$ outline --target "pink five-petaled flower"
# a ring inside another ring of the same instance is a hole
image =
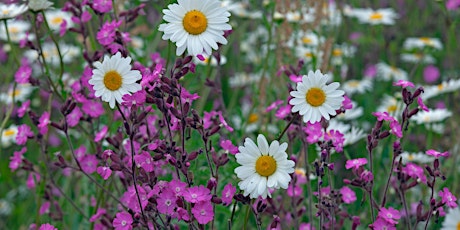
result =
[[[340,189],[341,196],[342,194],[342,199],[344,202],[345,203],[349,204],[354,202],[355,200],[356,202],[357,196],[356,198],[356,193],[348,187],[346,186],[345,186]]]
[[[276,111],[275,116],[276,117],[279,119],[283,119],[288,116],[291,112],[291,109],[292,107],[289,103],[288,105],[282,106]]]
[[[144,90],[140,90],[130,95],[131,94],[127,94],[123,95],[122,99],[123,101],[121,104],[124,106],[130,106],[135,105],[140,106],[144,104],[146,100],[146,94]]]
[[[115,218],[113,221],[113,226],[115,229],[116,230],[131,230],[133,221],[131,214],[130,214],[126,212],[121,212],[117,213]]]
[[[28,125],[24,124],[18,126],[18,133],[16,137],[16,143],[19,145],[24,145],[27,141],[29,137],[33,137],[34,135],[34,134],[31,130],[31,129]]]
[[[391,121],[396,119],[390,115],[389,114],[388,112],[374,112],[371,114],[378,118],[376,119],[379,121],[383,121],[383,120],[387,121]]]
[[[387,222],[394,225],[398,223],[398,221],[401,217],[401,215],[398,210],[394,209],[395,208],[390,207],[387,209],[383,207],[379,210],[378,217],[380,217],[386,221]]]
[[[139,206],[139,202],[138,198],[139,196],[141,202],[142,208],[143,209],[147,206],[148,202],[148,199],[154,195],[150,193],[142,186],[137,185],[136,184],[138,193],[136,193],[136,190],[133,185],[127,188],[129,189],[123,194],[121,200],[127,207],[131,209],[135,212],[141,212],[141,208]]]
[[[82,108],[83,112],[84,112],[93,118],[97,118],[103,114],[104,112],[103,104],[98,101],[92,100],[86,100],[83,104]]]
[[[377,217],[376,221],[370,225],[371,229],[376,230],[396,230],[396,226],[395,228],[394,224],[388,222],[384,219],[379,217]]]
[[[20,84],[24,84],[29,83],[29,79],[31,75],[32,71],[32,68],[26,63],[25,63],[21,65],[17,71],[14,76],[15,78],[16,83]]]
[[[456,202],[457,198],[450,192],[448,188],[444,187],[442,191],[439,191],[439,195],[442,199],[442,202],[446,204],[447,204],[448,207],[452,208],[456,208],[458,206]]]
[[[105,180],[106,180],[111,176],[112,172],[113,171],[109,168],[111,167],[102,166],[97,167],[97,170],[96,170],[99,175]]]
[[[337,152],[343,152],[344,140],[345,142],[344,135],[337,130],[331,130],[326,133],[325,133],[324,137],[325,141],[327,141],[331,140],[334,147]]]
[[[398,80],[398,81],[393,83],[393,86],[401,86],[403,88],[410,87],[414,88],[412,87],[416,87],[415,86],[412,82],[404,80]]]
[[[239,151],[238,152],[238,147],[232,144],[233,143],[229,140],[221,140],[220,145],[223,149],[227,151],[231,154],[234,155],[238,153]]]
[[[38,230],[59,230],[56,228],[52,225],[48,223],[44,223],[46,224],[43,224],[40,226]]]
[[[113,43],[115,39],[116,34],[116,30],[122,23],[121,19],[120,21],[105,22],[104,24],[98,32],[96,37],[98,42],[102,45],[107,46]]]
[[[18,107],[17,113],[18,117],[22,118],[27,112],[29,110],[30,104],[30,100],[26,100],[28,101],[23,102],[19,108]]]
[[[421,110],[422,108],[422,110],[427,112],[429,111],[428,107],[424,104],[423,99],[420,97],[418,97],[417,100],[418,105]]]
[[[142,168],[147,172],[153,172],[154,170],[154,164],[153,159],[149,152],[145,151],[142,151],[142,153],[135,156],[134,155],[134,160],[138,168]]]
[[[107,126],[103,126],[99,132],[97,133],[96,134],[94,140],[96,142],[98,142],[102,140],[106,135],[108,131],[108,127]]]
[[[269,105],[265,110],[266,114],[267,113],[276,108],[283,103],[283,100],[278,100],[274,102]]]
[[[40,182],[41,178],[40,174],[39,174],[35,172],[30,172],[26,182],[26,186],[30,189],[32,189],[36,187],[36,182]]]
[[[162,191],[160,196],[157,199],[157,207],[159,212],[163,214],[172,215],[176,212],[174,210],[177,206],[176,202],[177,198],[174,191],[168,187]]]
[[[303,130],[307,135],[307,141],[310,145],[311,144],[318,142],[323,135],[321,123],[320,122],[316,122],[312,124],[309,122],[308,122],[306,127],[303,128]]]
[[[236,187],[229,183],[224,187],[224,188],[222,192],[222,201],[224,205],[227,205],[231,204],[234,195],[236,191]]]
[[[92,222],[94,222],[100,218],[101,218],[102,215],[106,214],[106,209],[100,208],[98,208],[96,213],[92,216],[91,216],[89,221]]]
[[[355,159],[347,160],[346,163],[345,168],[348,169],[353,168],[357,170],[360,166],[367,164],[368,162],[366,158],[357,158]]]
[[[82,168],[82,169],[85,173],[90,174],[94,173],[96,171],[98,162],[96,156],[94,155],[84,155],[80,160],[80,164]]]
[[[112,10],[112,0],[94,0],[93,4],[91,5],[94,10],[99,13],[106,13]]]
[[[342,106],[345,110],[349,110],[353,108],[353,104],[351,99],[348,96],[344,95],[344,101],[342,102]]]
[[[168,183],[169,186],[177,197],[182,196],[182,195],[185,191],[187,186],[187,183],[181,181],[176,179],[175,179]]]
[[[391,133],[398,137],[398,138],[402,138],[403,135],[402,132],[401,126],[397,120],[395,119],[390,122]]]
[[[69,127],[74,127],[78,124],[80,120],[83,115],[79,107],[75,107],[72,111],[71,113],[66,116],[66,121]]]
[[[200,187],[191,187],[187,189],[186,190],[183,194],[184,198],[187,202],[194,203],[196,203],[202,201],[207,201],[211,200],[212,196],[210,193],[210,190],[202,185],[198,186]]]
[[[211,221],[213,220],[214,216],[213,207],[210,201],[209,200],[207,201],[201,201],[195,204],[192,209],[191,211],[195,218],[199,224],[206,224]]]
[[[48,131],[48,126],[50,123],[50,115],[47,111],[42,114],[43,115],[39,118],[39,122],[38,126],[40,134],[45,135]]]
[[[449,152],[448,151],[444,152],[440,152],[432,149],[428,150],[427,149],[426,154],[429,155],[434,156],[436,158],[443,157],[447,157],[449,156]]]
[[[409,162],[408,162],[405,167],[402,168],[402,172],[414,179],[419,180],[419,178],[421,182],[426,183],[427,181],[427,179],[424,173],[424,169],[420,166],[416,164]]]
[[[15,171],[21,164],[22,163],[23,155],[27,150],[26,146],[25,148],[24,146],[20,151],[16,151],[14,152],[12,157],[10,157],[10,159],[9,168],[12,170],[10,171]]]

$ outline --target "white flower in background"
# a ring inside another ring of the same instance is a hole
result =
[[[205,54],[201,54],[201,57],[200,55],[196,56],[193,57],[194,63],[200,65],[206,65],[210,64],[212,66],[217,66],[218,64],[218,62],[215,56],[212,55],[210,58],[209,55]],[[220,65],[222,65],[226,64],[227,60],[226,56],[220,55]]]
[[[235,88],[240,87],[247,86],[260,81],[261,77],[261,74],[259,73],[237,72],[239,73],[235,73],[235,75],[229,78],[229,84],[231,88]]]
[[[13,206],[10,202],[5,199],[0,199],[0,216],[7,216],[11,214],[13,208],[11,207]]]
[[[422,110],[410,118],[410,119],[415,121],[418,125],[419,124],[438,123],[453,115],[454,114],[450,111],[446,109],[429,109],[431,110],[427,111]]]
[[[444,81],[441,83],[437,85],[431,86],[424,86],[424,93],[420,96],[424,99],[422,100],[426,100],[428,99],[444,93],[452,92],[457,91],[460,87],[460,79],[449,79],[451,80]]]
[[[73,26],[73,23],[71,19],[72,15],[70,12],[66,12],[61,10],[55,10],[51,11],[47,11],[45,12],[45,16],[51,30],[56,31],[54,32],[59,32],[61,25],[65,20],[66,22],[66,28],[69,28]]]
[[[405,164],[408,162],[414,162],[423,164],[430,163],[434,161],[434,157],[430,156],[425,153],[421,152],[415,153],[410,153],[406,151],[396,157],[396,158],[397,163],[401,158],[402,163]]]
[[[342,60],[345,58],[349,58],[353,56],[356,52],[356,47],[346,44],[336,44],[332,50],[331,55],[331,63],[334,65],[342,65],[344,61]]]
[[[403,44],[403,48],[408,50],[415,49],[424,49],[425,47],[429,47],[433,48],[437,50],[441,50],[443,47],[442,43],[441,43],[440,39],[436,38],[424,37],[415,38],[411,37],[406,39]]]
[[[27,34],[25,33],[28,32],[32,25],[28,22],[20,20],[9,20],[7,24],[8,30],[10,37],[11,41],[17,43],[22,39],[26,38]],[[7,38],[6,27],[5,29],[4,23],[0,23],[0,39],[5,41],[9,40]],[[31,34],[29,34],[28,38],[30,40],[35,38],[35,36]]]
[[[444,221],[443,221],[441,230],[454,230],[459,229],[460,225],[460,207],[456,207],[458,208],[449,208],[445,217]]]
[[[352,121],[362,116],[364,112],[364,111],[363,107],[358,107],[358,104],[354,101],[352,101],[352,107],[351,109],[347,109],[345,112],[338,115],[337,114],[337,119],[341,120]]]
[[[46,0],[29,0],[28,5],[29,9],[33,11],[40,11],[45,10],[51,7],[54,3],[50,2]]]
[[[7,147],[11,145],[12,143],[16,143],[16,137],[18,133],[18,127],[15,125],[11,125],[11,126],[3,130],[2,134],[1,135],[1,144],[3,147]]]
[[[320,121],[323,116],[328,121],[331,115],[336,115],[336,110],[340,109],[342,103],[344,99],[344,91],[336,89],[341,85],[337,82],[334,82],[328,85],[329,77],[327,74],[323,75],[318,69],[316,72],[311,71],[302,77],[302,81],[297,83],[296,91],[291,91],[290,95],[295,97],[288,102],[293,105],[292,112],[299,112],[299,114],[303,116],[303,121],[313,123]]]
[[[13,95],[14,97],[14,101],[17,102],[22,102],[28,99],[29,96],[32,92],[34,88],[33,86],[27,83],[25,84],[17,84],[15,90],[14,88],[14,91],[12,86],[9,87],[8,92],[0,94],[0,101],[6,104],[11,104],[13,100]]]
[[[388,95],[384,95],[380,105],[378,106],[377,111],[380,112],[387,112],[398,120],[400,120],[401,115],[403,110],[404,104],[401,100],[399,100],[395,97],[390,96]]]
[[[351,145],[366,137],[367,137],[367,135],[361,128],[355,127],[353,125],[349,131],[344,133],[344,138],[345,140],[343,144],[344,146]]]
[[[362,94],[363,93],[372,89],[373,88],[373,84],[372,80],[368,78],[365,78],[361,80],[354,80],[356,79],[349,80],[343,83],[342,87],[348,96],[350,96],[356,93]]]
[[[223,35],[225,30],[231,30],[231,26],[228,23],[230,14],[225,7],[222,7],[220,2],[216,0],[179,0],[177,4],[170,4],[167,9],[162,10],[164,14],[163,18],[167,23],[161,24],[158,30],[164,32],[163,39],[170,40],[175,43],[177,47],[176,51],[176,55],[182,55],[186,49],[189,54],[195,56],[204,52],[208,54],[212,54],[212,49],[218,50],[218,43],[225,45],[227,41]]]
[[[317,66],[319,66],[323,52],[322,51],[317,49],[318,48],[310,47],[299,46],[295,48],[296,56],[297,57],[306,61],[307,63],[312,62],[312,61],[315,57],[317,61]]]
[[[47,42],[42,45],[42,53],[47,63],[55,66],[60,66],[60,60],[59,53],[54,43]],[[79,47],[63,43],[59,43],[59,46],[63,61],[63,63],[71,63],[76,58],[81,56],[81,50]],[[38,57],[38,52],[35,50],[28,50],[24,52],[24,56],[31,62],[37,61]]]
[[[280,143],[275,140],[269,145],[264,135],[259,134],[257,138],[257,146],[250,138],[246,138],[243,146],[239,146],[239,152],[235,156],[237,161],[241,166],[237,167],[234,171],[241,180],[238,184],[240,189],[244,191],[244,196],[250,195],[250,198],[257,198],[260,196],[264,199],[271,196],[270,189],[278,189],[280,188],[287,189],[289,183],[292,177],[289,174],[293,173],[295,164],[293,160],[288,160],[288,156],[286,150],[288,146],[287,143],[278,144]]]
[[[418,63],[431,64],[435,63],[435,59],[432,55],[420,53],[405,53],[401,54],[401,60],[410,63]]]
[[[224,0],[222,1],[221,2],[221,6],[224,7],[230,12],[234,15],[241,18],[257,19],[261,19],[263,14],[262,15],[262,11],[259,10],[255,11],[248,10],[248,4],[244,2],[237,2],[230,0]]]
[[[378,78],[386,81],[390,81],[407,80],[408,78],[408,73],[405,71],[401,69],[394,66],[391,66],[383,62],[381,62],[377,64],[377,76]]]
[[[9,19],[14,18],[22,14],[28,10],[28,8],[27,6],[23,4],[19,5],[15,4],[6,4],[0,3],[0,20],[5,19]]]
[[[111,108],[115,108],[115,101],[121,104],[123,95],[134,93],[142,89],[141,85],[136,82],[142,78],[140,71],[136,70],[131,70],[131,57],[121,57],[121,53],[119,52],[110,57],[105,57],[102,63],[98,61],[94,63],[93,75],[89,81],[89,84],[93,85],[93,89],[97,92],[95,92],[95,97],[101,97],[103,101],[109,102]]]
[[[393,9],[389,8],[384,8],[375,10],[368,8],[366,9],[354,9],[353,15],[357,18],[360,23],[367,24],[376,25],[380,24],[387,25],[391,25],[395,24],[395,19],[399,18],[397,14]]]

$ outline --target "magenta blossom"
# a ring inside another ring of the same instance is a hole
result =
[[[373,112],[372,115],[376,116],[378,121],[383,121],[383,120],[387,121],[391,121],[395,120],[395,118],[391,116],[388,112]]]
[[[416,86],[412,83],[412,82],[404,80],[398,80],[398,81],[393,83],[393,86],[401,86],[403,88],[411,87],[412,88]]]
[[[140,90],[130,95],[131,94],[127,94],[123,95],[122,100],[123,100],[122,105],[126,106],[130,106],[134,105],[141,106],[145,103],[146,99],[146,94],[144,90]]]
[[[36,187],[36,183],[40,182],[41,179],[40,174],[34,172],[30,172],[26,182],[26,186],[30,189],[32,189]]]
[[[99,219],[105,214],[107,213],[106,210],[107,209],[99,208],[98,208],[96,213],[92,216],[91,216],[89,220],[90,222],[94,222]]]
[[[276,100],[276,101],[270,104],[265,110],[266,114],[267,113],[276,108],[280,105],[283,104],[283,100]]]
[[[46,110],[39,119],[39,122],[38,126],[40,134],[45,135],[48,131],[48,126],[50,123],[50,115]]]
[[[80,163],[81,166],[83,171],[88,174],[91,174],[95,172],[96,171],[98,162],[96,156],[94,155],[85,155],[85,156],[81,158]]]
[[[40,226],[38,230],[59,230],[56,228],[52,225],[48,223],[44,223],[46,224],[43,224]]]
[[[322,127],[320,122],[315,122],[317,123],[311,124],[309,121],[306,126],[306,127],[303,128],[303,130],[307,135],[307,141],[310,145],[311,144],[318,142],[323,135]]]
[[[174,193],[176,197],[182,196],[182,194],[186,191],[187,183],[181,181],[176,179],[173,180],[167,184],[170,186],[168,186]]]
[[[278,109],[275,115],[278,119],[283,119],[288,116],[291,112],[291,109],[292,107],[289,103],[288,105],[282,106]]]
[[[187,189],[186,190],[183,194],[184,198],[187,202],[194,203],[196,203],[202,201],[207,201],[211,200],[212,196],[210,193],[210,190],[202,185],[198,186],[200,187],[191,187]]]
[[[139,169],[140,167],[142,168],[147,172],[153,172],[154,170],[154,164],[153,159],[149,152],[145,151],[142,151],[142,153],[134,156],[134,160],[136,163],[136,165]]]
[[[10,159],[9,168],[12,170],[10,171],[15,171],[21,164],[22,163],[23,155],[27,150],[26,146],[25,148],[24,146],[20,151],[16,151],[14,152],[12,157],[10,157]]]
[[[99,175],[105,180],[106,180],[111,176],[112,172],[113,171],[109,168],[111,167],[102,166],[97,167],[97,170],[96,170]]]
[[[420,109],[422,109],[422,110],[427,112],[429,111],[428,107],[424,104],[423,99],[420,97],[417,98],[417,103]]]
[[[390,207],[387,209],[383,207],[379,210],[378,217],[382,218],[383,219],[387,222],[394,225],[398,223],[398,221],[401,217],[401,215],[399,211],[391,207]]]
[[[47,202],[44,202],[41,206],[39,210],[39,214],[42,215],[50,212],[50,207],[51,203],[49,201],[45,201]]]
[[[112,0],[94,0],[93,4],[91,5],[92,7],[96,12],[101,14],[104,13],[110,12],[112,9]]]
[[[436,66],[432,65],[429,65],[425,67],[423,71],[423,77],[426,83],[432,83],[436,82],[439,78],[440,76],[440,72],[438,68]]]
[[[450,192],[448,188],[443,188],[443,190],[441,191],[439,191],[439,195],[442,199],[442,202],[446,204],[448,207],[452,208],[456,208],[458,206],[456,202],[457,198]]]
[[[376,230],[396,230],[396,226],[395,228],[394,224],[388,222],[384,219],[379,217],[377,217],[376,221],[370,225],[371,229]]]
[[[229,183],[224,187],[224,188],[222,192],[222,201],[224,205],[227,205],[231,204],[234,195],[236,191],[236,187]]]
[[[161,194],[157,199],[157,207],[159,212],[163,214],[172,215],[173,215],[177,206],[176,202],[177,198],[173,190],[172,191],[169,187],[165,189],[164,189]]]
[[[353,108],[352,100],[348,97],[349,96],[344,95],[344,101],[342,102],[342,106],[345,110],[349,110]]]
[[[420,166],[411,162],[408,162],[405,167],[402,168],[402,172],[409,176],[410,177],[420,181],[424,183],[428,182],[427,181],[426,175],[424,173],[424,169]]]
[[[26,143],[28,139],[29,138],[34,136],[34,134],[31,130],[31,129],[28,125],[24,124],[23,124],[19,126],[18,127],[18,132],[16,138],[16,142],[18,145],[22,145],[26,144]]]
[[[22,118],[28,111],[30,107],[30,100],[26,100],[28,101],[23,102],[17,111],[17,113],[18,117]]]
[[[21,65],[17,71],[14,76],[15,77],[15,81],[19,84],[24,84],[29,83],[29,79],[32,73],[32,68],[26,63],[22,65]]]
[[[133,221],[131,214],[130,214],[126,212],[121,212],[117,213],[115,218],[113,221],[113,226],[115,229],[116,230],[131,230]]]
[[[99,142],[99,141],[103,140],[106,135],[108,131],[108,127],[107,126],[103,126],[99,132],[97,133],[96,134],[94,140],[95,142]]]
[[[348,169],[353,168],[357,170],[359,167],[364,165],[368,163],[367,159],[365,158],[358,158],[354,159],[348,160],[346,162],[345,168]]]
[[[83,115],[83,114],[78,106],[74,108],[71,113],[69,113],[66,117],[66,121],[69,127],[75,127],[79,122]]]
[[[344,135],[337,130],[331,130],[324,134],[324,140],[327,141],[331,140],[334,147],[337,152],[342,152],[343,150],[344,143],[345,139],[344,140]]]
[[[398,138],[402,138],[403,135],[402,132],[401,126],[397,120],[395,119],[390,122],[391,133],[398,137]]]
[[[83,103],[82,108],[83,112],[87,114],[91,117],[93,118],[97,118],[101,116],[104,112],[103,104],[98,101],[94,100],[88,100]]]
[[[343,202],[348,204],[352,203],[357,200],[356,194],[353,190],[346,186],[345,186],[340,189],[341,196],[342,194],[342,200],[345,201]]]
[[[220,146],[225,150],[229,152],[229,153],[234,155],[238,153],[239,151],[238,152],[238,147],[232,144],[233,143],[229,140],[221,140],[220,142]]]
[[[206,224],[213,220],[214,216],[213,207],[210,201],[200,201],[194,205],[191,211],[193,215],[199,224]]]
[[[98,32],[96,37],[98,41],[101,45],[107,46],[112,44],[115,41],[116,31],[118,28],[122,23],[121,19],[120,21],[105,22],[104,24]]]
[[[444,152],[439,152],[435,150],[431,149],[429,150],[427,150],[426,153],[428,155],[430,155],[436,158],[443,157],[447,157],[449,156],[449,152],[448,151]]]

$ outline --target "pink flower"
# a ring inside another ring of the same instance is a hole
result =
[[[427,112],[429,111],[428,107],[424,104],[423,100],[420,96],[419,98],[418,96],[417,101],[419,108]]]
[[[83,103],[82,110],[91,117],[93,118],[97,118],[101,116],[104,112],[104,110],[103,106],[100,102],[93,100],[88,100]]]
[[[131,230],[133,221],[131,214],[130,214],[126,212],[121,212],[117,213],[115,218],[112,223],[115,230]]]
[[[349,110],[353,108],[353,105],[351,100],[348,96],[344,95],[344,101],[342,102],[342,106],[345,110]]]
[[[236,191],[236,187],[234,186],[230,183],[228,183],[224,188],[222,192],[222,201],[224,205],[228,205],[231,204],[234,195]]]
[[[289,78],[292,82],[297,83],[302,81],[302,75],[296,76],[298,75],[291,74],[289,77]]]
[[[373,78],[375,77],[377,73],[377,69],[376,65],[368,65],[364,70],[364,76],[368,78]]]
[[[116,29],[121,25],[122,21],[120,20],[121,21],[105,22],[104,24],[98,32],[96,36],[97,39],[100,44],[106,46],[110,45],[114,42],[116,34]]]
[[[342,152],[345,139],[344,140],[344,135],[337,130],[330,130],[329,132],[325,133],[324,138],[325,141],[327,141],[331,140],[334,147],[337,152]]]
[[[307,142],[310,144],[318,142],[323,135],[322,127],[320,122],[315,122],[317,123],[311,124],[309,121],[306,126],[306,127],[303,128],[303,130],[307,135]]]
[[[59,33],[60,37],[64,36],[67,30],[67,21],[65,20],[64,19],[60,25]]]
[[[39,182],[41,178],[39,174],[34,172],[30,172],[32,173],[29,173],[29,175],[27,179],[26,184],[29,189],[32,189],[36,187],[36,182]]]
[[[384,121],[382,120],[388,121],[392,121],[396,119],[387,113],[389,112],[374,112],[371,114],[378,118],[376,119],[379,121]]]
[[[370,225],[371,229],[376,230],[396,230],[396,227],[392,224],[388,222],[384,219],[379,217],[377,217],[376,221]]]
[[[460,6],[460,0],[447,0],[446,4],[446,8],[449,10],[455,10],[459,8]]]
[[[457,198],[450,192],[448,188],[444,187],[442,191],[439,191],[439,195],[442,199],[442,202],[446,204],[447,204],[448,207],[452,208],[456,208],[458,206],[456,202]]]
[[[48,126],[50,123],[50,114],[48,112],[44,112],[40,118],[39,117],[39,122],[38,126],[40,134],[45,135],[48,131]]]
[[[31,75],[32,71],[32,69],[27,63],[23,63],[19,68],[15,74],[15,80],[18,84],[22,84],[29,83],[29,79]]]
[[[48,223],[44,223],[46,224],[42,224],[39,228],[39,230],[59,230],[56,228],[52,225]]]
[[[78,124],[80,120],[83,115],[83,114],[78,106],[76,106],[72,111],[71,113],[66,116],[66,121],[69,127],[74,127]]]
[[[175,179],[170,182],[169,183],[169,188],[171,188],[171,189],[177,197],[182,196],[182,195],[185,191],[187,186],[187,183],[181,181],[176,179]]]
[[[177,218],[179,220],[189,221],[190,219],[190,217],[187,210],[183,208],[179,207],[178,208],[177,206],[175,214],[174,212],[173,214],[173,218]]]
[[[283,103],[283,100],[276,100],[276,101],[270,104],[265,110],[266,114],[267,113],[276,108]]]
[[[125,192],[122,197],[121,200],[124,204],[135,212],[141,212],[139,205],[138,197],[137,196],[136,191],[133,185],[129,187],[128,186],[128,191]],[[144,187],[137,185],[138,194],[141,201],[141,204],[143,209],[147,206],[148,202],[148,200],[153,194],[149,193],[148,194],[144,188]]]
[[[17,111],[18,117],[22,118],[29,109],[30,105],[30,100],[26,100],[28,101],[23,102]]]
[[[34,135],[34,134],[31,130],[31,129],[28,125],[24,124],[18,126],[18,133],[16,137],[16,143],[19,145],[23,145],[27,142],[28,138],[33,137]]]
[[[229,152],[229,153],[234,155],[238,153],[239,151],[237,146],[233,145],[231,141],[229,140],[221,140],[220,145],[223,149]]]
[[[345,201],[343,202],[349,204],[354,202],[355,200],[356,202],[357,196],[356,198],[356,193],[348,187],[345,186],[340,189],[340,192],[342,196],[342,200]]]
[[[161,194],[157,199],[157,207],[159,212],[163,214],[172,215],[173,215],[175,211],[173,210],[177,207],[176,200],[177,199],[175,194],[174,191],[169,188],[167,188],[163,190]]]
[[[424,169],[421,167],[411,162],[408,162],[405,167],[402,168],[402,172],[409,176],[409,177],[413,178],[417,180],[420,179],[421,182],[426,183],[427,181],[427,179],[424,173]]]
[[[144,104],[146,99],[146,94],[144,90],[140,90],[130,95],[131,94],[127,94],[123,95],[122,100],[123,100],[122,105],[126,106],[130,106],[135,105],[140,106]]]
[[[110,0],[94,0],[93,4],[91,6],[95,11],[102,14],[102,13],[106,13],[112,10],[112,1]]]
[[[364,181],[369,183],[369,182],[373,181],[373,177],[374,179],[372,172],[368,171],[369,170],[364,170],[360,175],[360,179]]]
[[[392,120],[390,123],[391,133],[398,137],[398,138],[402,138],[403,134],[402,133],[401,126],[397,120]]]
[[[196,93],[192,94],[183,87],[181,87],[181,98],[184,104],[188,99],[191,102],[196,100],[201,97]],[[154,67],[157,69],[157,66],[160,66],[158,67],[162,68],[162,65],[158,65]],[[161,69],[159,70],[161,71]],[[155,74],[155,71],[154,72]]]
[[[106,180],[111,176],[112,172],[113,171],[109,168],[111,167],[102,166],[97,167],[97,170],[96,170],[99,175],[105,180]]]
[[[144,169],[147,172],[153,172],[154,170],[153,159],[151,155],[146,151],[142,151],[142,153],[134,156],[134,160],[138,168],[140,167]]]
[[[196,203],[202,201],[207,201],[211,200],[212,196],[210,193],[210,190],[205,187],[202,185],[198,186],[200,187],[191,187],[187,189],[186,190],[183,194],[185,200],[188,202],[192,203]]]
[[[444,152],[439,152],[435,150],[431,149],[429,150],[428,151],[427,149],[426,154],[436,157],[435,158],[443,157],[447,157],[449,156],[449,152],[448,151]]]
[[[436,66],[432,65],[429,65],[425,67],[423,71],[423,77],[426,83],[432,83],[436,82],[439,78],[440,74],[439,70]]]
[[[108,131],[108,127],[107,126],[103,126],[101,130],[97,133],[96,133],[94,141],[97,142],[101,141],[106,135]]]
[[[41,206],[39,210],[39,214],[42,215],[46,213],[49,213],[50,211],[50,203],[51,202],[47,201],[45,202],[41,205]]]
[[[98,208],[96,213],[92,216],[90,218],[90,222],[94,222],[100,218],[105,214],[106,214],[106,209],[100,208]]]
[[[299,230],[315,230],[314,226],[313,226],[309,223],[301,223],[299,226]]]
[[[27,150],[26,146],[25,148],[24,146],[20,151],[16,151],[14,152],[12,157],[10,157],[10,159],[9,168],[10,168],[12,172],[16,170],[21,165],[23,157],[23,155]]]
[[[206,224],[213,220],[214,216],[213,207],[210,201],[200,201],[194,205],[191,211],[195,218],[199,224]]]
[[[367,164],[368,162],[366,158],[358,158],[354,159],[348,160],[347,159],[345,168],[348,169],[353,168],[357,170],[361,166]]]
[[[288,116],[291,112],[291,109],[292,107],[289,103],[288,105],[282,106],[278,109],[275,115],[278,119],[283,119]]]
[[[91,174],[95,172],[97,167],[98,162],[96,156],[94,155],[86,155],[80,159],[80,164],[82,168],[83,171],[88,174]]]
[[[303,195],[303,191],[302,187],[297,184],[291,183],[290,183],[288,187],[286,192],[289,197],[298,197],[302,195]]]
[[[403,88],[410,87],[414,88],[412,87],[416,87],[415,86],[412,82],[404,80],[398,80],[398,81],[393,83],[393,86],[401,86]]]
[[[394,225],[398,223],[398,221],[401,217],[399,211],[391,207],[390,207],[387,209],[383,207],[379,210],[378,216],[387,222]]]

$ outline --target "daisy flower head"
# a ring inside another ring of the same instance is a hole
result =
[[[228,23],[230,14],[227,10],[227,8],[222,6],[219,0],[179,0],[177,4],[170,4],[167,9],[162,10],[164,14],[163,19],[168,23],[164,23],[159,26],[159,31],[164,32],[163,39],[170,40],[175,43],[177,47],[176,51],[176,55],[182,55],[186,48],[188,53],[194,56],[202,53],[211,54],[212,49],[217,50],[218,46],[217,43],[223,44],[227,44],[227,40],[224,36],[224,31],[232,29]]]
[[[24,4],[20,5],[14,4],[6,4],[0,3],[0,19],[9,19],[14,18],[22,14],[27,11],[28,7]]]
[[[264,199],[271,196],[269,189],[278,189],[280,188],[287,189],[291,178],[289,174],[294,172],[295,163],[291,160],[287,160],[288,156],[286,152],[288,146],[286,142],[281,144],[275,140],[269,145],[264,135],[259,134],[257,138],[257,146],[250,138],[246,138],[243,146],[239,146],[239,152],[235,156],[237,161],[241,166],[237,167],[234,171],[241,180],[238,185],[244,192],[244,196],[250,195],[250,198],[257,198],[260,196]]]
[[[367,8],[369,9],[363,9],[356,11],[354,15],[358,18],[359,22],[363,24],[377,25],[381,24],[386,25],[393,25],[398,17],[398,14],[391,8],[384,8],[375,10],[371,9]]]
[[[341,85],[337,82],[334,82],[330,84],[327,84],[329,77],[327,74],[323,74],[318,70],[315,72],[311,71],[302,77],[302,81],[297,83],[297,91],[291,91],[290,95],[295,97],[289,101],[289,104],[293,105],[292,112],[299,112],[299,114],[303,116],[303,121],[312,123],[319,122],[323,116],[326,120],[330,120],[330,115],[336,115],[336,110],[340,109],[340,107],[344,99],[344,91],[336,89]]]
[[[141,90],[141,85],[136,82],[142,78],[140,71],[136,70],[131,70],[131,57],[121,57],[121,53],[119,52],[112,56],[104,58],[103,62],[98,61],[94,63],[95,68],[92,72],[92,76],[88,83],[94,86],[93,87],[96,97],[101,97],[103,101],[108,102],[112,109],[115,105],[115,101],[121,104],[123,95],[134,93]]]

